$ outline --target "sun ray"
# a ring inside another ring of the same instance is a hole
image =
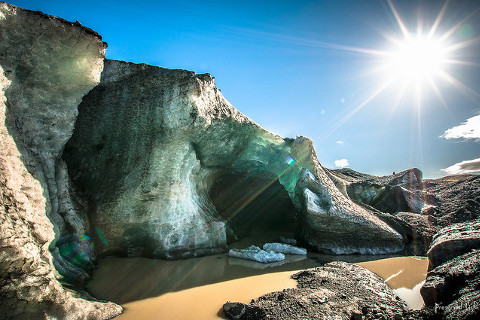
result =
[[[382,85],[379,87],[362,102],[351,111],[343,117],[343,118],[336,122],[337,123],[324,134],[322,136],[319,141],[323,141],[332,134],[339,128],[342,126],[358,112],[365,106],[375,98],[383,92],[391,85],[394,80],[395,79],[391,79],[391,80],[386,82]]]
[[[394,114],[400,104],[400,102],[404,95],[409,85],[407,81],[403,81],[401,87],[396,96],[393,104],[389,110],[389,113],[387,117],[387,121],[385,121],[382,131],[384,133],[386,132],[390,122],[393,117]]]
[[[393,6],[392,0],[387,0],[390,8],[395,17],[396,20],[398,25],[400,28],[405,38],[408,39],[410,38],[410,34],[408,30],[400,16],[397,10],[394,5]]]
[[[433,37],[439,26],[444,16],[450,0],[447,0],[442,7],[441,11],[440,12],[437,16],[428,34],[428,37]]]
[[[451,28],[442,35],[439,39],[441,41],[443,41],[447,39],[452,36],[455,32],[463,26],[466,22],[467,21],[480,10],[480,7],[478,7],[478,8],[474,10],[464,18]]]

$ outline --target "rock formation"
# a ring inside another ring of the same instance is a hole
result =
[[[222,307],[228,319],[246,320],[261,319],[366,319],[380,318],[397,319],[409,319],[406,306],[387,286],[380,277],[360,266],[343,262],[331,262],[322,267],[301,271],[291,276],[298,281],[297,287],[267,294],[247,304],[228,302]]]
[[[421,289],[421,293],[424,299],[426,305],[433,309],[438,318],[447,319],[478,319],[480,316],[480,250],[476,249],[454,258],[438,266],[429,272],[425,283]]]
[[[139,255],[167,258],[189,257],[226,251],[228,236],[241,236],[249,222],[261,219],[273,230],[275,224],[298,220],[300,225],[297,236],[306,244],[318,250],[336,253],[386,253],[402,250],[401,236],[375,216],[340,193],[317,161],[311,141],[305,138],[283,139],[264,130],[231,106],[215,86],[213,78],[209,74],[199,75],[185,70],[171,70],[147,65],[106,60],[100,84],[83,99],[72,138],[67,145],[63,157],[67,163],[74,183],[89,201],[88,216],[95,230],[96,248],[98,254],[116,253],[131,256]],[[286,212],[269,210],[264,216],[245,207],[275,186],[271,202],[286,202]],[[296,227],[292,224],[290,232],[294,232]]]
[[[121,307],[110,303],[89,302],[83,299],[75,298],[73,293],[65,290],[55,277],[52,255],[56,256],[57,264],[70,265],[60,255],[54,241],[66,233],[86,233],[87,221],[84,215],[74,209],[75,204],[71,202],[68,176],[65,164],[61,159],[62,150],[72,133],[78,105],[83,95],[96,85],[102,68],[105,48],[104,44],[96,33],[79,25],[39,13],[27,11],[0,1],[0,214],[0,313],[6,319],[34,319],[57,318],[81,319],[92,318],[110,318],[121,313]]]
[[[9,318],[69,317],[73,319],[113,317],[121,311],[120,307],[109,303],[89,302],[64,289],[59,281],[81,286],[93,268],[96,257],[104,255],[145,256],[174,259],[223,252],[231,241],[247,235],[253,229],[262,227],[278,232],[278,236],[296,235],[299,244],[320,252],[338,254],[370,254],[399,252],[413,239],[431,237],[431,231],[423,232],[429,223],[422,214],[429,195],[425,192],[420,170],[413,169],[390,177],[377,178],[348,171],[329,171],[318,163],[312,141],[306,138],[285,139],[267,132],[228,103],[209,74],[198,75],[193,72],[104,59],[106,46],[99,35],[81,25],[0,2],[0,192],[1,301],[0,310]]]

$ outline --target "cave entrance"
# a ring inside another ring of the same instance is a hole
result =
[[[272,179],[228,173],[223,175],[215,182],[210,191],[210,197],[218,212],[227,223],[239,239],[258,236],[269,236],[273,240],[280,236],[293,237],[297,226],[297,212],[287,192],[277,179]],[[234,237],[229,237],[229,242],[235,241]]]

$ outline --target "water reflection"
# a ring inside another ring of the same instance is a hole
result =
[[[98,267],[91,280],[87,285],[87,290],[95,297],[116,302],[120,304],[157,296],[167,293],[215,283],[267,273],[297,270],[316,267],[335,260],[347,261],[352,263],[384,258],[392,256],[364,256],[358,255],[334,256],[309,253],[307,257],[301,256],[287,255],[287,259],[280,264],[271,265],[230,257],[226,254],[172,261],[144,258],[106,258],[99,261]]]
[[[425,281],[426,276],[428,269],[428,259],[423,257],[397,257],[395,258],[364,262],[358,264],[364,267],[375,273],[384,279],[386,283],[401,299],[405,301],[410,308],[419,310],[423,307],[424,303],[420,293],[420,289]]]

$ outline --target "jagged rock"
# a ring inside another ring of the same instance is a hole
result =
[[[377,254],[397,252],[403,250],[403,240],[401,236],[383,221],[366,209],[352,202],[339,191],[323,170],[316,170],[317,177],[304,168],[297,183],[296,189],[297,195],[303,205],[299,231],[297,236],[307,245],[318,251],[331,254]]]
[[[341,262],[331,262],[322,267],[300,271],[292,276],[298,283],[297,288],[280,291],[267,294],[247,304],[229,302],[223,307],[233,312],[225,312],[229,319],[342,319],[347,320],[359,312],[364,313],[367,318],[393,318],[393,315],[403,315],[407,307],[387,286],[382,279],[373,273],[357,265]],[[251,314],[256,314],[262,317],[250,317]]]
[[[272,251],[281,253],[286,254],[301,255],[305,255],[307,254],[307,250],[303,248],[301,248],[287,244],[279,243],[267,243],[263,245],[263,250],[268,251]]]
[[[438,266],[427,274],[426,282],[421,289],[421,293],[426,305],[433,308],[438,318],[445,319],[478,319],[480,315],[480,250],[473,250],[468,253],[457,257],[445,263]]]
[[[400,212],[393,214],[378,212],[376,215],[383,221],[385,222],[400,234],[404,240],[405,244],[405,253],[415,255],[426,255],[427,251],[431,244],[434,235],[438,229],[436,226],[436,220],[433,216],[422,214],[418,214],[410,212]]]
[[[433,269],[448,261],[473,249],[480,249],[480,220],[479,219],[469,222],[455,224],[441,229],[434,237],[433,242],[427,254],[429,261],[429,269]]]
[[[328,172],[337,185],[345,189],[349,197],[355,201],[371,206],[383,212],[387,212],[391,213],[405,211],[417,213],[421,213],[426,203],[422,176],[422,172],[418,169],[412,169],[388,176],[378,177],[359,173],[347,168],[346,169],[332,170]]]
[[[449,176],[438,179],[430,180],[425,180],[425,188],[428,193],[433,195],[433,199],[431,202],[434,206],[429,208],[430,214],[435,216],[438,221],[439,226],[444,227],[454,223],[464,222],[474,220],[480,218],[480,175],[465,175]]]
[[[89,218],[96,230],[100,231],[104,241],[99,241],[99,236],[94,235],[97,252],[101,254],[116,253],[174,258],[214,253],[226,250],[227,234],[239,233],[258,219],[266,219],[265,224],[271,228],[278,222],[283,223],[299,219],[302,226],[298,238],[308,239],[307,244],[315,248],[328,249],[333,246],[336,253],[368,252],[373,253],[395,252],[402,249],[401,236],[366,210],[354,204],[339,192],[318,163],[311,141],[305,138],[284,139],[267,132],[235,109],[224,99],[210,75],[200,75],[184,70],[172,70],[146,65],[106,60],[101,83],[86,96],[79,108],[80,112],[72,138],[67,145],[63,156],[67,163],[73,180],[89,201]],[[275,201],[263,199],[262,203],[285,203],[288,209],[284,214],[279,207],[269,207],[269,211],[243,210],[270,191]],[[315,209],[310,205],[312,197],[326,197],[334,201],[315,204]],[[303,172],[313,172],[315,177],[310,184],[305,184]],[[343,228],[332,228],[331,224],[340,223]],[[356,240],[352,242],[352,233],[356,234]],[[350,239],[345,243],[338,239]]]
[[[244,259],[251,260],[263,263],[270,263],[285,260],[285,254],[281,253],[270,251],[263,250],[256,246],[252,245],[244,249],[233,249],[229,250],[229,256]]]
[[[244,303],[232,302],[229,301],[223,305],[223,310],[228,319],[245,320],[249,319],[247,320],[264,319],[265,317],[265,312],[261,309],[257,307],[247,307]]]
[[[102,68],[105,48],[100,37],[89,29],[57,18],[21,9],[0,1],[0,314],[3,319],[34,319],[57,318],[61,319],[112,318],[121,312],[121,307],[111,303],[99,303],[77,298],[57,281],[49,247],[56,237],[69,233],[85,234],[87,219],[76,211],[70,197],[68,177],[64,163],[60,158],[64,145],[72,133],[78,105],[83,95],[96,85]]]

